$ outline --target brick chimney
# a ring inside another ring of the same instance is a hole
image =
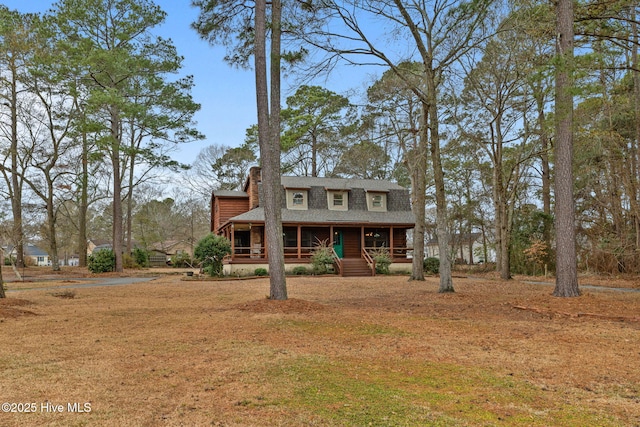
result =
[[[261,167],[255,166],[250,168],[250,169],[245,191],[249,194],[249,210],[254,209],[258,207],[260,203],[259,198],[259,191],[258,184],[261,180]]]

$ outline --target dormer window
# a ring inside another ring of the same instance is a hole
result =
[[[382,192],[378,192],[368,191],[367,194],[367,207],[369,211],[387,212],[387,194]]]
[[[304,189],[287,189],[286,194],[287,208],[294,210],[308,210],[308,191]]]
[[[345,211],[348,210],[348,191],[342,190],[336,190],[326,189],[327,193],[327,201],[329,210]]]

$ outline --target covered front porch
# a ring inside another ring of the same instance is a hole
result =
[[[311,256],[315,248],[324,243],[332,248],[338,261],[345,259],[368,259],[374,253],[382,248],[388,251],[397,269],[401,267],[408,269],[406,264],[411,263],[411,250],[407,244],[407,232],[410,228],[403,226],[392,226],[365,224],[337,224],[333,225],[319,224],[285,224],[283,226],[283,238],[285,263],[289,269],[296,265],[308,265]],[[225,261],[226,264],[265,264],[269,261],[263,224],[247,223],[229,223],[221,230],[223,235],[231,241],[232,253]]]

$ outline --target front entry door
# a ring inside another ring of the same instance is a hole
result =
[[[344,256],[344,248],[342,231],[336,230],[335,232],[334,230],[333,243],[333,247],[336,253],[339,258],[343,258]]]

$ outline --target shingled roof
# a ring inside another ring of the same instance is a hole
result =
[[[358,188],[368,191],[387,192],[391,190],[404,190],[404,188],[397,184],[383,180],[345,178],[336,178],[299,176],[283,176],[281,179],[282,185],[286,188],[300,188],[323,187],[332,190],[348,190]]]
[[[390,181],[346,178],[304,177],[282,176],[281,180],[282,184],[282,221],[286,223],[316,224],[323,223],[346,224],[379,224],[413,226],[415,219],[411,209],[408,190]],[[287,189],[298,189],[308,191],[309,203],[308,210],[295,210],[287,209],[286,194]],[[327,205],[326,190],[349,191],[348,210],[330,210]],[[367,205],[366,194],[373,192],[387,193],[387,211],[369,211]],[[228,219],[231,222],[264,222],[264,208],[260,206]],[[248,197],[247,192],[236,192],[218,191],[214,194],[219,197]],[[262,198],[262,183],[259,187],[260,199]]]

